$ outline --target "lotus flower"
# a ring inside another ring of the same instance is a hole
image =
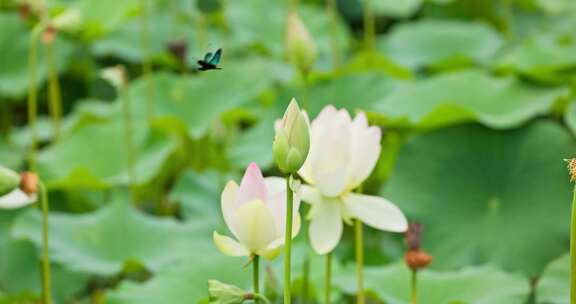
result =
[[[34,174],[26,173],[21,175],[10,169],[0,166],[0,209],[15,209],[23,207],[33,203],[37,201],[36,186],[37,181]]]
[[[310,186],[304,186],[302,192],[302,199],[306,202],[311,204],[310,219],[310,238],[313,249],[320,254],[330,253],[337,245],[341,237],[343,228],[342,220],[348,222],[352,219],[357,219],[374,228],[385,231],[404,232],[408,227],[406,218],[396,205],[381,197],[353,193],[352,190],[358,187],[371,173],[379,157],[381,148],[380,144],[381,134],[380,129],[375,127],[369,127],[365,113],[360,113],[352,120],[350,116],[346,110],[338,110],[332,106],[326,106],[311,124],[311,139],[309,155],[299,173]]]
[[[225,223],[236,239],[221,235],[214,231],[213,235],[214,241],[219,250],[223,253],[230,256],[248,256],[257,255],[271,259],[277,256],[284,243],[286,207],[286,198],[285,179],[276,177],[264,178],[258,166],[254,162],[248,166],[239,187],[234,181],[229,181],[221,195],[221,206]],[[300,228],[300,218],[298,212],[300,202],[299,193],[295,193],[294,199],[292,239],[296,236]]]

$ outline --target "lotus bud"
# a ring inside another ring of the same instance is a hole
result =
[[[80,28],[82,21],[82,17],[81,13],[78,9],[74,8],[69,8],[54,18],[51,23],[52,26],[60,31],[67,32],[71,32],[76,31]]]
[[[19,187],[21,180],[20,175],[16,172],[12,170],[5,167],[0,166],[0,196],[2,196],[6,194]]]
[[[315,61],[317,54],[316,46],[308,30],[296,12],[292,11],[288,13],[287,24],[287,28],[286,41],[288,57],[296,66],[303,71],[309,71]]]
[[[308,155],[310,143],[309,128],[309,123],[306,113],[300,109],[296,100],[292,99],[281,121],[277,122],[276,127],[276,134],[273,145],[273,152],[275,160],[280,170],[284,173],[293,173],[298,171],[304,163]]]
[[[209,303],[220,304],[237,304],[242,303],[249,298],[249,294],[237,286],[226,284],[216,280],[208,280],[209,288]]]
[[[115,66],[106,68],[102,70],[101,75],[102,78],[107,81],[113,86],[117,89],[119,89],[125,86],[127,82],[127,78],[125,68],[121,65],[117,65]]]

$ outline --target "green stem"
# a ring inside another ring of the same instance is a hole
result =
[[[375,36],[375,23],[374,14],[372,8],[371,0],[363,0],[363,17],[365,46],[366,50],[372,52],[375,48],[374,44]]]
[[[325,277],[325,303],[328,304],[330,303],[331,293],[331,285],[332,265],[332,252],[330,252],[326,254],[326,258]]]
[[[286,206],[286,212],[285,247],[284,272],[284,304],[291,304],[291,248],[292,234],[293,200],[293,194],[290,185],[291,174],[286,175],[286,191],[287,195]]]
[[[133,140],[132,119],[130,101],[128,92],[125,83],[119,88],[121,91],[123,110],[123,118],[124,124],[126,152],[127,166],[129,181],[129,185],[131,197],[132,202],[135,203],[135,182],[136,178],[135,169],[135,153],[134,151]]]
[[[297,10],[299,4],[299,0],[289,0],[288,2],[288,6],[289,10]]]
[[[570,304],[576,304],[576,184],[573,192],[572,209],[571,228],[570,251],[571,260],[570,281]]]
[[[301,303],[303,304],[307,304],[309,299],[309,287],[310,277],[309,279],[310,271],[310,260],[308,256],[307,255],[304,259],[302,266],[303,266],[302,283],[302,296]]]
[[[417,270],[412,270],[411,285],[412,294],[411,295],[411,304],[416,304],[417,302]]]
[[[42,243],[42,255],[41,259],[42,271],[42,304],[50,304],[52,299],[51,294],[50,264],[49,253],[49,227],[48,223],[49,219],[49,202],[45,186],[39,182],[41,204],[43,224],[42,225],[43,230],[42,235],[43,242]]]
[[[147,112],[148,120],[152,121],[154,117],[154,89],[153,84],[151,79],[151,75],[152,71],[149,53],[149,29],[148,24],[149,22],[148,17],[147,0],[141,0],[142,7],[141,26],[141,45],[143,53],[142,67],[142,71],[145,83],[147,94],[146,98],[147,104]]]
[[[30,34],[28,61],[28,97],[27,101],[28,111],[28,121],[31,137],[30,156],[29,163],[31,171],[36,172],[36,158],[38,137],[36,128],[37,114],[37,67],[37,35],[34,29]]]
[[[254,254],[252,264],[253,262],[253,294],[255,295],[259,295],[259,256]],[[254,303],[257,304],[259,303],[259,297],[254,296]]]
[[[44,45],[46,50],[45,54],[48,68],[48,91],[49,109],[53,124],[54,140],[56,140],[59,136],[61,128],[62,104],[60,86],[57,71],[54,53],[54,42],[50,42]]]
[[[254,301],[256,302],[257,300],[261,300],[266,304],[270,304],[270,302],[267,297],[261,294],[253,294]]]
[[[364,258],[363,251],[363,224],[359,219],[355,219],[355,251],[357,267],[357,304],[364,304],[365,302],[364,292],[363,267],[364,261],[363,263]]]
[[[340,63],[340,50],[338,40],[338,10],[336,0],[327,0],[327,4],[326,6],[328,13],[330,17],[331,42],[332,57],[333,65],[335,69],[339,67]]]

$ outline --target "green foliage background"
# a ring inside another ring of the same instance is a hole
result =
[[[383,128],[382,156],[364,191],[385,196],[401,207],[410,219],[425,224],[424,247],[434,255],[433,265],[420,276],[420,304],[568,304],[568,247],[571,189],[563,159],[576,155],[576,2],[569,0],[369,0],[377,23],[374,49],[364,45],[362,0],[339,0],[337,23],[332,23],[323,0],[300,0],[299,11],[320,52],[309,78],[304,79],[286,59],[284,37],[288,0],[66,0],[26,1],[0,0],[0,164],[18,170],[28,169],[32,135],[27,119],[28,63],[31,30],[38,20],[21,12],[23,4],[47,3],[49,15],[54,18],[73,8],[81,15],[77,26],[58,32],[54,44],[54,56],[61,86],[64,116],[58,133],[49,117],[46,48],[39,42],[37,77],[40,116],[37,129],[40,146],[37,157],[39,174],[48,186],[51,201],[50,230],[54,296],[57,303],[206,303],[208,278],[250,288],[249,270],[242,268],[247,260],[222,256],[211,243],[212,230],[227,232],[220,215],[219,196],[225,181],[238,178],[249,162],[256,161],[269,175],[279,175],[272,162],[273,125],[292,97],[307,101],[311,118],[329,103],[353,112],[366,111],[372,124]],[[25,210],[0,211],[0,303],[33,303],[39,299],[40,277],[37,265],[41,243],[40,211],[32,207]],[[404,247],[401,236],[366,229],[366,285],[371,303],[409,304],[409,272],[402,262]],[[295,242],[293,285],[297,303],[322,301],[324,261],[308,247],[303,232]],[[117,64],[125,65],[129,73],[128,94],[132,110],[135,152],[135,195],[131,200],[121,98],[100,76],[101,69]],[[356,292],[352,235],[348,227],[335,255],[333,303],[351,303]],[[281,259],[265,265],[265,293],[279,304],[282,284]],[[224,51],[221,71],[194,72],[196,59],[221,46]],[[183,67],[168,49],[176,41],[188,45]],[[303,295],[303,264],[310,265],[308,296]],[[142,61],[149,60],[153,70],[149,78],[142,76]],[[142,42],[142,23],[148,28],[145,48]]]

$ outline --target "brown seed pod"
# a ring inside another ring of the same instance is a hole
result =
[[[566,163],[567,161],[567,166],[569,173],[571,182],[575,182],[576,180],[576,158],[573,158],[569,159],[565,159]]]
[[[410,268],[415,271],[416,270],[427,267],[432,261],[433,257],[425,251],[417,249],[418,250],[409,250],[405,255],[405,261],[409,268]]]
[[[20,189],[27,194],[30,195],[38,192],[38,177],[35,173],[29,172],[25,172],[21,173],[21,178]]]

